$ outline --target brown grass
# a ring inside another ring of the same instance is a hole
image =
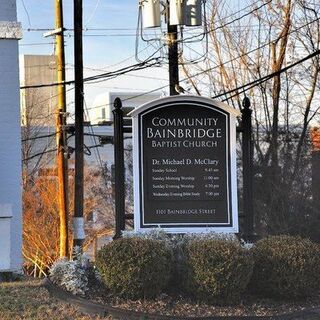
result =
[[[62,303],[57,300],[50,297],[47,290],[41,287],[41,280],[28,280],[24,281],[5,283],[0,283],[0,320],[44,320],[42,319],[50,320],[77,320],[102,319],[98,317],[92,317],[82,314],[74,307],[70,305]]]

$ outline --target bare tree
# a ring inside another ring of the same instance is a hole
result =
[[[308,220],[312,212],[312,203],[310,199],[310,149],[308,135],[309,123],[318,117],[319,62],[319,55],[307,60],[284,72],[282,69],[319,50],[320,37],[319,18],[319,7],[316,1],[300,1],[283,0],[255,2],[252,6],[234,14],[230,11],[226,1],[210,0],[209,5],[208,21],[209,39],[209,49],[205,62],[198,64],[187,64],[189,58],[185,52],[183,71],[189,79],[193,79],[191,90],[204,95],[214,96],[256,81],[257,83],[226,95],[222,98],[235,108],[240,108],[244,92],[250,97],[253,110],[256,178],[255,195],[256,224],[262,226],[268,233],[281,233],[300,232],[298,225]],[[272,72],[276,75],[266,81],[258,81]]]
[[[23,253],[25,260],[25,268],[28,273],[37,276],[41,276],[46,275],[52,263],[59,258],[59,231],[58,190],[58,181],[55,174],[50,175],[49,170],[47,176],[39,176],[33,180],[33,184],[24,190],[23,197]],[[84,249],[88,248],[95,240],[95,239],[112,233],[114,224],[113,215],[111,181],[108,171],[102,174],[100,169],[85,167],[85,188],[84,211],[86,238]],[[72,194],[74,189],[73,186],[74,179],[71,175],[69,188],[70,198],[73,199]],[[69,233],[70,245],[72,242],[72,228],[69,228]],[[72,212],[73,203],[71,199],[69,205],[70,212]],[[69,256],[73,253],[69,251]]]
[[[25,260],[26,270],[36,276],[41,276],[47,273],[48,269],[55,260],[59,258],[59,241],[60,233],[59,229],[58,192],[57,172],[55,168],[56,144],[55,128],[50,124],[54,124],[55,113],[47,113],[42,110],[50,110],[45,105],[51,102],[43,96],[38,90],[28,89],[28,97],[24,112],[22,129],[23,185],[23,253]],[[85,195],[84,212],[86,237],[85,248],[93,243],[95,239],[111,232],[113,225],[113,209],[110,172],[106,168],[90,167],[85,167]],[[69,176],[70,180],[69,193],[69,211],[72,216],[73,208],[73,173],[70,169]],[[70,249],[72,246],[72,225],[69,226]]]

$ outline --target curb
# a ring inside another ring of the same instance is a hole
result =
[[[105,317],[110,316],[116,319],[123,320],[190,320],[262,320],[308,320],[309,316],[312,320],[320,319],[320,307],[306,309],[288,314],[273,316],[219,316],[197,317],[169,316],[154,314],[142,313],[144,312],[131,311],[113,307],[89,301],[65,291],[54,284],[47,278],[43,281],[42,286],[47,289],[50,295],[62,301],[78,307],[81,312],[91,315],[97,315]],[[317,318],[313,317],[317,316]]]

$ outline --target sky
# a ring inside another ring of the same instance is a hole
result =
[[[83,27],[90,30],[84,32],[83,44],[84,68],[84,76],[90,76],[137,63],[135,59],[135,37],[138,13],[138,2],[131,0],[112,1],[108,0],[83,0]],[[17,0],[18,21],[22,22],[23,32],[23,38],[20,42],[19,54],[52,54],[54,49],[53,44],[53,38],[43,38],[44,31],[28,31],[28,29],[54,29],[54,0]],[[166,68],[151,68],[154,70],[140,70],[128,76],[121,76],[116,79],[97,84],[85,85],[86,103],[90,106],[94,100],[95,96],[108,90],[142,92],[166,85],[168,77]],[[65,38],[66,65],[67,71],[67,80],[73,80],[73,33],[67,30]],[[64,24],[67,29],[73,28],[73,0],[64,0]],[[151,46],[143,51],[142,59],[155,52],[155,48]],[[146,43],[140,42],[140,50],[146,48]],[[68,94],[68,101],[72,100],[72,95]],[[91,30],[93,29],[108,29],[106,30]],[[139,76],[146,76],[149,78],[143,78]]]
[[[83,46],[84,52],[84,76],[90,76],[137,63],[135,59],[136,31],[138,16],[138,0],[83,0],[83,24],[85,29]],[[44,31],[34,31],[34,29],[54,29],[54,0],[17,0],[18,19],[22,24],[24,37],[20,42],[20,54],[54,54],[53,38],[43,38]],[[86,85],[85,90],[86,104],[90,107],[98,94],[108,91],[124,91],[143,92],[168,85],[168,71],[166,65],[162,68],[150,68],[142,70],[101,83]],[[67,80],[73,80],[73,38],[71,30],[65,32]],[[73,0],[63,0],[64,12],[64,24],[67,29],[73,28]],[[140,40],[139,43],[140,59],[144,59],[153,54],[160,45],[156,43],[147,44]],[[245,0],[230,0],[230,11],[244,7],[249,3]],[[69,106],[74,101],[73,95],[69,93],[67,97]],[[163,94],[167,94],[167,87],[159,92]]]

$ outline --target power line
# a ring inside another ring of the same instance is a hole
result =
[[[89,24],[93,18],[96,12],[96,11],[98,8],[101,0],[97,0],[93,10],[89,17],[85,23],[85,25]]]
[[[140,63],[125,67],[112,72],[108,72],[89,77],[85,78],[84,77],[84,82],[89,82],[104,78],[105,78],[122,75],[128,72],[140,70],[153,66],[159,65],[159,58],[151,58],[149,59],[144,61]],[[43,84],[33,85],[21,86],[20,89],[40,88],[47,87],[57,86],[62,84],[69,85],[73,84],[76,82],[73,80],[69,80],[71,81],[66,81],[62,83],[55,83]]]
[[[136,34],[135,33],[129,34],[116,33],[114,34],[85,34],[82,36],[87,37],[136,37]],[[73,36],[72,34],[68,34],[68,36]],[[150,34],[149,34],[150,36],[152,35]]]
[[[129,28],[90,28],[85,27],[83,30],[84,32],[91,31],[135,31],[136,29],[135,27]],[[24,31],[31,32],[41,32],[52,31],[52,28],[26,28],[22,30]],[[74,31],[74,29],[72,28],[64,28],[64,31]]]
[[[136,55],[134,54],[124,59],[123,60],[116,63],[110,65],[104,68],[108,68],[117,66],[125,62],[134,58],[135,58]],[[138,54],[139,54],[145,51],[153,45],[151,44],[148,45],[139,51]]]
[[[261,2],[261,0],[258,0],[245,7],[240,9],[237,11],[232,13],[228,16],[223,19],[228,19],[244,11]],[[220,23],[223,21],[221,20],[218,22]]]
[[[149,66],[137,68],[134,68],[131,70],[124,73],[111,75],[108,77],[100,77],[95,80],[96,79],[91,79],[89,84],[95,84],[107,81],[113,79],[117,78],[119,76],[124,76],[128,73],[127,72],[133,72],[145,69],[147,68],[159,66],[158,62],[153,64],[150,64]]]
[[[39,32],[50,31],[53,29],[51,28],[27,28],[25,29],[24,27],[23,31],[32,32]]]
[[[39,156],[41,156],[48,153],[55,152],[58,150],[56,149],[49,149],[51,150],[46,150],[39,153],[33,155],[29,157],[22,160],[24,162],[26,162],[30,160]]]
[[[180,81],[185,81],[189,79],[189,78],[193,78],[206,73],[213,70],[239,59],[250,54],[263,48],[268,46],[269,45],[275,41],[273,40],[259,46],[242,54],[223,63],[217,65],[185,78]],[[150,93],[151,93],[162,90],[163,89],[167,87],[169,85],[165,85],[148,91],[132,97],[128,98],[122,101],[130,100]],[[305,24],[295,29],[288,32],[289,35],[296,32],[313,23],[319,21],[320,18],[317,18],[312,21]],[[282,35],[276,39],[281,39],[286,35]],[[92,109],[97,108],[102,106],[96,106],[91,108],[89,109]]]
[[[56,43],[53,42],[49,42],[51,43],[19,43],[19,46],[35,46],[48,45],[52,45]]]
[[[212,32],[222,28],[235,22],[240,20],[253,13],[259,10],[263,7],[267,5],[273,1],[271,0],[270,0],[265,3],[247,13],[246,13],[240,17],[236,18],[235,19],[224,24],[216,28],[210,30],[206,30],[206,33]],[[184,42],[191,39],[195,37],[197,37],[200,35],[196,35],[188,38],[184,38],[183,41]],[[237,12],[231,15],[232,16],[233,16],[238,13],[243,11],[245,9],[242,9]],[[104,36],[102,35],[91,35],[94,36]],[[167,86],[164,86],[159,89],[165,88]],[[152,92],[154,91],[158,91],[156,90],[152,90]],[[247,6],[250,7],[252,6]],[[88,36],[90,36],[89,34]],[[150,94],[150,91],[149,92]]]
[[[238,59],[250,54],[251,53],[261,49],[269,45],[274,41],[270,41],[256,48],[246,52],[230,60],[218,65],[200,72],[189,77],[182,79],[182,81],[189,80],[187,79],[192,78],[213,70]],[[141,94],[128,98],[123,101],[128,100],[154,92],[161,90],[167,87],[167,85],[165,85]],[[291,31],[287,34],[291,34],[298,31],[303,28],[319,20],[319,18],[317,18],[312,21],[305,24]],[[95,76],[100,78],[109,76],[109,77],[113,76],[117,76],[121,74],[114,74],[111,72]],[[59,85],[57,84],[50,84],[46,85],[40,85],[43,86],[50,86]],[[89,77],[89,80],[85,78],[85,81],[92,81],[92,77]],[[94,106],[96,107],[88,108],[88,110],[100,107],[101,106]],[[21,89],[28,88],[26,87],[21,87]],[[32,87],[39,87],[37,86],[29,86]],[[142,65],[143,64],[147,62],[143,62]],[[137,64],[137,65],[141,65],[142,64]],[[73,83],[72,81],[69,83]],[[128,71],[129,72],[133,70]],[[280,37],[281,38],[284,36]]]
[[[134,28],[84,28],[83,30],[84,32],[95,31],[136,31],[136,27]],[[27,29],[23,29],[23,31],[30,32],[41,32],[52,31],[52,28],[25,28]],[[250,29],[259,28],[262,26],[258,24],[254,24],[247,26],[248,25],[238,26],[229,26],[232,28],[248,28]],[[64,28],[64,31],[68,31],[72,32],[74,31],[73,28]],[[200,28],[201,27],[193,27],[193,31]],[[184,31],[186,32],[186,28]],[[240,10],[243,11],[244,9]],[[234,15],[233,13],[231,16]],[[248,6],[251,7],[251,6],[252,5]]]
[[[275,76],[287,71],[295,66],[304,62],[320,54],[320,50],[318,50],[301,59],[278,71],[272,73],[260,78],[248,83],[233,89],[222,93],[211,98],[214,99],[219,98],[222,96],[235,92],[241,91],[243,92],[249,90],[254,87],[274,77]],[[135,98],[141,96],[157,91],[166,87],[167,86],[163,86],[149,91],[145,93],[124,99],[121,101],[127,101]],[[182,80],[183,81],[196,76],[204,73],[208,71],[209,70],[205,70],[195,75],[193,75]],[[232,98],[236,96],[240,93],[237,93],[229,98],[222,100],[225,101]],[[96,106],[88,109],[92,109],[100,107],[106,105],[100,105],[102,106]],[[245,88],[248,87],[249,85],[249,88]]]
[[[148,76],[140,75],[124,74],[123,76],[139,78],[145,79],[158,80],[165,81],[168,79],[163,78]],[[104,69],[89,67],[85,67],[83,68],[91,71],[105,71]],[[73,64],[67,64],[73,67],[72,68],[74,67]]]
[[[21,0],[22,5],[27,16],[29,26],[31,27],[31,20],[27,9],[25,5],[24,0]]]
[[[44,135],[32,137],[20,140],[23,142],[36,140],[44,138],[48,138],[56,135],[59,132],[55,132],[55,133]]]
[[[45,99],[45,100],[40,101],[33,104],[32,103],[32,107],[37,106],[46,102],[54,98],[59,96],[59,94],[57,94],[50,96],[51,97]],[[51,114],[48,115],[48,116],[40,118],[41,119],[46,119],[51,116],[53,115]],[[74,90],[74,86],[73,88],[68,88],[70,89],[66,90],[66,92],[70,92],[70,91]],[[33,118],[36,119],[40,119],[38,118]]]
[[[103,165],[103,164],[98,147],[98,145],[94,145],[96,146],[93,146],[95,154],[101,169],[104,181],[105,181],[106,186],[108,182],[105,173],[105,169]],[[91,129],[92,134],[90,135],[94,143],[95,144],[96,144],[96,140],[95,139],[97,135],[96,135],[92,126],[90,126],[90,131]],[[84,95],[83,96],[85,108],[87,115],[88,120],[90,121],[90,116],[88,110],[86,101]]]
[[[45,68],[44,67],[51,69],[49,70],[55,70],[56,68],[54,60],[53,62],[52,60],[54,67],[51,67],[50,65],[51,61],[49,64],[36,65],[24,66],[24,69],[37,68],[43,68],[41,67]]]
[[[285,67],[278,71],[272,73],[260,78],[246,84],[233,89],[217,95],[211,98],[215,99],[228,94],[235,92],[241,91],[243,92],[249,90],[254,87],[282,73],[287,71],[292,68],[320,54],[320,50],[316,50],[316,51],[301,59]],[[228,98],[223,100],[224,101],[225,101],[234,97],[238,95],[238,93]],[[245,88],[248,87],[250,88]]]
[[[254,52],[264,48],[274,42],[274,40],[272,40],[260,46],[246,52],[238,56],[220,64],[190,76],[185,78],[180,81],[182,82],[188,80],[189,78],[193,78],[206,73],[215,69],[220,68],[220,67],[237,60]],[[123,100],[124,101],[130,100],[139,97],[143,96],[147,94],[159,91],[167,87],[169,85],[165,85],[148,91],[128,98]],[[305,27],[318,21],[319,21],[320,17],[315,19],[299,27],[288,32],[288,35],[290,35],[296,32],[297,32]],[[104,106],[106,106],[106,104],[102,104],[104,105],[95,106],[88,109],[89,110],[97,108]],[[276,39],[281,39],[286,35],[282,35]]]
[[[214,32],[227,26],[237,21],[241,20],[246,17],[259,10],[272,2],[274,0],[270,0],[263,4],[262,4],[259,6],[246,13],[241,16],[234,19],[233,20],[218,26],[218,27],[211,29],[205,30],[203,33],[185,38],[181,41],[179,40],[176,42],[184,42],[184,43],[188,42],[188,41],[203,35],[208,34],[211,32]],[[232,15],[232,16],[240,12],[244,11],[244,9],[243,9],[238,12],[233,14]],[[251,7],[253,5],[251,5],[247,7]]]

